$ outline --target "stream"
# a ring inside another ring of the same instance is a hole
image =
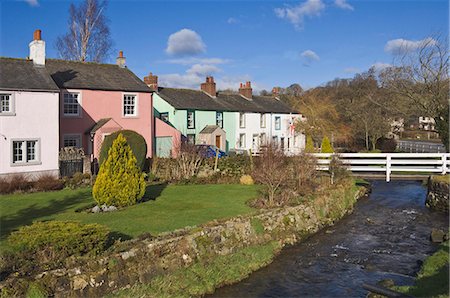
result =
[[[412,284],[415,276],[419,270],[424,259],[438,249],[438,245],[429,241],[432,228],[448,230],[448,215],[428,210],[425,206],[426,187],[417,181],[372,181],[372,192],[368,198],[363,198],[356,204],[354,212],[341,220],[335,226],[324,229],[301,243],[284,249],[270,265],[254,273],[248,278],[239,283],[216,290],[212,297],[309,297],[313,296],[326,297],[366,297],[368,292],[361,287],[363,283],[375,284],[382,279],[393,279],[397,285]]]

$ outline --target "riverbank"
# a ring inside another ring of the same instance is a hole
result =
[[[352,210],[355,202],[366,192],[352,181],[326,189],[316,196],[312,197],[298,205],[272,209],[261,210],[255,214],[244,215],[225,220],[217,220],[197,227],[187,228],[163,234],[155,238],[137,239],[116,244],[110,251],[97,258],[80,257],[67,260],[66,265],[56,270],[42,272],[34,277],[10,277],[0,285],[6,290],[10,289],[12,293],[23,293],[28,290],[25,286],[30,283],[43,290],[46,295],[69,296],[103,296],[112,292],[121,290],[117,295],[132,296],[136,293],[143,297],[149,288],[170,289],[167,285],[178,279],[177,276],[192,275],[192,281],[183,286],[175,286],[183,291],[178,294],[199,295],[212,292],[216,287],[241,280],[253,271],[269,263],[282,247],[299,242],[326,226],[330,225]],[[164,295],[172,296],[177,294],[168,292]]]
[[[449,213],[449,202],[450,180],[450,175],[432,175],[428,180],[428,190],[426,202],[426,205],[433,210]]]

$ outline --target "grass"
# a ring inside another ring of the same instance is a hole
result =
[[[246,201],[255,198],[257,194],[257,186],[231,185],[153,185],[148,187],[145,197],[148,201],[111,213],[100,213],[74,212],[77,209],[90,207],[94,202],[91,196],[91,188],[85,188],[73,190],[67,189],[56,192],[45,192],[25,194],[4,195],[0,197],[0,207],[1,217],[0,222],[2,242],[13,231],[24,225],[30,224],[34,221],[51,220],[72,220],[84,223],[97,223],[105,225],[124,239],[133,238],[147,231],[153,235],[185,227],[198,225],[216,219],[227,218],[256,211],[247,205]]]
[[[117,297],[198,297],[206,294],[213,293],[216,288],[242,280],[247,277],[253,272],[270,263],[275,255],[280,249],[280,244],[274,241],[264,245],[247,247],[233,254],[223,256],[219,256],[207,263],[198,262],[189,267],[178,270],[170,274],[156,277],[149,284],[137,284],[128,289],[121,290],[110,296]]]
[[[445,174],[447,175],[434,175],[430,178],[434,181],[439,182],[446,182],[444,183],[450,184],[450,174]]]
[[[402,286],[396,287],[396,290],[414,297],[449,297],[449,241],[441,245],[438,251],[425,260],[421,269],[413,286]]]

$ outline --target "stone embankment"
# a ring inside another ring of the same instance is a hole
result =
[[[1,287],[8,287],[17,294],[17,285],[32,282],[47,290],[49,294],[58,297],[76,296],[85,297],[101,296],[119,289],[126,288],[138,283],[147,283],[158,275],[169,274],[180,268],[187,267],[199,261],[206,261],[211,260],[220,255],[226,255],[234,253],[247,246],[267,244],[272,241],[278,241],[282,246],[297,243],[322,228],[331,225],[353,209],[354,203],[368,191],[364,188],[357,189],[353,186],[339,186],[335,191],[325,194],[300,205],[264,210],[249,216],[243,216],[221,221],[214,221],[199,227],[188,228],[161,235],[155,238],[137,239],[116,244],[111,251],[97,258],[75,258],[67,260],[64,268],[41,273],[27,280],[20,278],[11,277],[1,283]]]
[[[431,176],[428,181],[428,192],[426,200],[426,205],[430,208],[434,210],[442,211],[448,213],[449,213],[449,197],[450,185],[449,181],[450,177],[448,176],[438,177],[440,176]]]

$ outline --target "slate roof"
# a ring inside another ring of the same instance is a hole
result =
[[[184,110],[189,109],[211,111],[223,111],[244,112],[267,113],[298,113],[286,104],[272,97],[266,96],[253,96],[251,101],[238,94],[225,94],[219,93],[214,99],[202,91],[189,89],[166,88],[160,87],[158,90],[158,95],[176,109]]]
[[[83,89],[98,90],[117,91],[140,92],[150,93],[151,89],[132,72],[126,68],[122,68],[114,64],[103,64],[87,62],[81,62],[51,59],[47,59],[45,67],[59,88],[64,89]]]
[[[220,129],[220,127],[216,125],[206,125],[200,132],[199,134],[210,134],[217,130],[218,129]]]
[[[59,91],[58,87],[52,79],[45,67],[35,67],[32,60],[22,59],[0,57],[0,89],[17,90],[55,91]]]

